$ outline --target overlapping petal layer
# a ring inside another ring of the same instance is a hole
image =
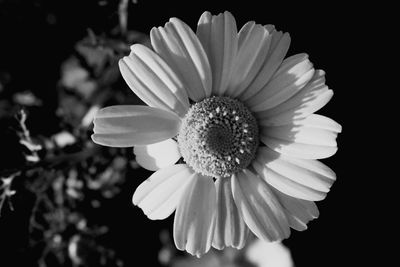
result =
[[[216,223],[214,237],[212,245],[218,249],[222,249],[225,247],[233,247],[239,249],[243,248],[246,242],[248,236],[249,230],[241,216],[237,207],[234,201],[231,188],[231,178],[223,178],[216,181],[217,198]]]
[[[199,101],[211,95],[212,85],[212,77],[211,70],[208,58],[201,43],[193,31],[183,22],[176,18],[171,18],[169,22],[166,23],[164,27],[153,28],[150,33],[151,43],[155,51],[173,68],[183,81],[186,89],[190,98],[195,101]]]
[[[257,94],[261,90],[265,87],[281,64],[289,48],[290,44],[290,37],[288,33],[283,33],[279,31],[276,31],[272,25],[268,25],[266,28],[270,34],[271,39],[267,55],[265,58],[261,68],[253,80],[248,86],[238,97],[243,101],[245,101]]]
[[[257,112],[255,114],[259,119],[261,125],[268,126],[277,126],[295,122],[304,119],[324,106],[330,100],[333,95],[333,91],[329,89],[325,84],[325,72],[321,70],[316,70],[313,77],[305,87],[292,97],[274,108],[269,109]]]
[[[233,16],[228,11],[213,17],[210,12],[204,12],[199,20],[196,33],[206,52],[209,59],[212,72],[212,93],[215,95],[223,95],[226,90],[229,83],[233,66],[237,51],[237,44],[238,42],[236,22]]]
[[[232,176],[232,190],[234,199],[242,217],[251,231],[259,238],[268,241],[277,241],[289,237],[290,231],[287,218],[279,201],[266,183],[259,177],[247,170],[244,170]]]
[[[263,88],[256,94],[245,101],[251,110],[255,112],[270,109],[277,106],[290,98],[303,88],[311,79],[314,74],[313,64],[308,60],[308,56],[305,54],[298,54],[285,59],[282,64],[265,87]]]
[[[290,227],[298,231],[302,231],[307,229],[307,223],[312,220],[319,217],[319,211],[316,204],[314,202],[300,199],[292,197],[282,193],[278,190],[273,189],[274,192],[281,204],[285,211]]]
[[[130,55],[121,59],[119,63],[121,74],[133,92],[141,98],[144,102],[150,106],[168,110],[176,113],[182,117],[185,115],[189,107],[189,100],[184,85],[175,73],[165,61],[158,55],[148,48],[140,44],[132,45]]]
[[[298,198],[313,201],[323,200],[336,178],[335,173],[328,167],[319,161],[294,158],[280,154],[266,147],[261,147],[259,150],[256,160],[252,163],[254,168],[261,177],[268,183],[283,193]]]
[[[193,255],[199,256],[207,252],[211,246],[214,232],[216,209],[216,191],[214,183],[211,177],[205,177],[196,173],[189,177],[190,181],[179,203],[175,214],[174,225],[174,239],[176,247],[181,250],[185,250]]]
[[[245,91],[254,78],[258,73],[268,53],[271,40],[271,36],[266,28],[253,22],[248,22],[240,29],[238,36],[238,51],[234,62],[231,79],[228,88],[227,94],[232,97],[236,97]]]

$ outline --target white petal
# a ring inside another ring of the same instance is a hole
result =
[[[150,106],[168,110],[176,113],[182,117],[185,115],[189,107],[189,100],[184,85],[178,77],[165,62],[162,58],[148,48],[140,44],[136,44],[131,47],[131,54],[127,57],[122,58],[119,63],[122,76],[133,91],[137,95],[147,104]]]
[[[325,74],[321,69],[314,72],[314,76],[311,80],[302,90],[286,101],[274,108],[258,112],[255,114],[261,121],[262,125],[274,126],[283,125],[298,120],[302,120],[314,112],[318,111],[321,108],[330,100],[334,92],[325,85]]]
[[[260,239],[268,241],[274,241],[281,240],[288,237],[290,235],[290,231],[287,219],[285,214],[283,208],[267,184],[259,177],[247,170],[245,170],[232,176],[232,185],[233,197],[242,217],[251,231]]]
[[[195,101],[199,101],[211,95],[212,81],[211,70],[207,56],[199,40],[192,30],[183,22],[176,18],[171,18],[169,22],[166,23],[164,27],[153,28],[150,33],[151,41],[153,47],[158,54],[172,67],[174,71],[178,73],[183,81],[188,92],[189,97]]]
[[[251,108],[251,110],[256,112],[273,108],[287,100],[294,95],[306,85],[310,81],[314,74],[314,70],[312,67],[312,63],[308,60],[308,56],[305,54],[298,54],[285,59],[268,84],[264,87],[255,95],[246,100],[246,104]]]
[[[199,257],[210,249],[214,232],[216,209],[216,191],[214,183],[211,177],[205,177],[199,174],[193,174],[191,180],[184,193],[175,213],[174,226],[174,239],[176,247],[181,250],[185,250],[191,254]]]
[[[249,85],[247,89],[239,96],[242,101],[246,100],[258,93],[270,80],[278,68],[281,64],[289,48],[290,44],[290,37],[288,33],[283,34],[277,31],[272,27],[265,27],[270,33],[271,37],[271,41],[270,46],[267,57],[266,57],[262,66],[259,72],[254,79]]]
[[[104,108],[98,111],[94,120],[94,133],[91,139],[96,143],[102,145],[116,147],[131,147],[137,145],[146,145],[162,141],[175,136],[178,133],[180,125],[180,118],[175,114],[171,112],[147,106],[133,105],[129,106],[123,105],[118,106],[112,106]]]
[[[337,135],[341,130],[341,126],[333,120],[323,116],[314,114],[302,120],[294,121],[293,123],[280,126],[262,127],[260,138],[262,142],[272,149],[276,151],[289,156],[310,159],[318,159],[332,156],[337,150],[337,143],[336,141]]]
[[[134,153],[136,156],[136,161],[143,167],[149,170],[155,171],[162,168],[172,165],[178,161],[181,156],[178,147],[177,142],[172,139],[167,139],[167,140],[149,145],[141,146],[134,146]]]
[[[233,247],[239,249],[243,248],[246,242],[248,236],[249,230],[244,221],[240,215],[233,198],[231,186],[231,178],[222,178],[217,180],[215,184],[217,189],[217,202],[216,223],[213,242],[212,246],[218,249],[223,249],[226,247]]]
[[[176,208],[186,187],[191,180],[193,173],[189,167],[185,164],[178,164],[159,170],[152,175],[137,188],[133,196],[133,204],[139,206],[150,219],[154,220],[167,218]]]
[[[209,12],[204,12],[199,20],[197,30],[197,35],[205,50],[208,56],[212,71],[212,91],[214,95],[222,95],[227,88],[231,74],[232,68],[237,50],[237,31],[236,22],[231,13],[226,11],[216,16],[212,16]]]
[[[336,147],[337,145],[336,139],[338,132],[329,130],[329,129],[313,127],[312,124],[301,125],[287,124],[287,125],[267,127],[262,127],[261,132],[261,136],[270,137],[276,139],[298,143],[326,146],[332,146]]]
[[[307,229],[307,223],[312,220],[319,217],[319,211],[317,206],[314,202],[300,199],[289,196],[278,191],[274,189],[275,194],[284,208],[286,212],[287,218],[288,218],[290,227],[298,231],[302,231]]]
[[[275,151],[283,154],[289,156],[298,158],[309,159],[318,159],[327,158],[335,154],[337,150],[337,146],[330,146],[310,144],[298,143],[270,137],[261,136],[260,138],[262,142]]]
[[[330,131],[336,133],[340,133],[342,130],[342,126],[332,119],[328,118],[328,117],[317,114],[312,114],[307,117],[303,119],[294,121],[293,124],[294,127],[307,127],[320,129]]]
[[[318,201],[324,199],[326,195],[336,178],[335,173],[328,167],[319,161],[313,160],[298,159],[285,156],[278,153],[266,147],[260,147],[255,161],[253,161],[253,167],[262,178],[269,184],[283,193],[298,198],[313,201]]]
[[[238,51],[234,63],[233,70],[227,94],[232,97],[236,97],[244,91],[259,71],[263,63],[266,56],[267,56],[271,40],[271,37],[268,31],[262,25],[256,24],[253,22],[248,22],[243,26],[238,35],[239,38],[238,43]]]

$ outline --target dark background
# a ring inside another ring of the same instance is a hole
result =
[[[365,110],[365,105],[369,100],[374,84],[365,82],[379,65],[371,63],[370,59],[378,56],[371,43],[381,34],[377,23],[379,15],[384,15],[377,6],[353,6],[348,5],[298,2],[294,4],[283,1],[232,1],[228,3],[201,1],[159,1],[139,0],[137,4],[130,5],[129,28],[146,33],[154,26],[161,26],[171,17],[179,17],[194,29],[203,11],[208,10],[214,14],[228,10],[234,14],[239,28],[250,19],[262,24],[274,24],[277,29],[291,33],[292,41],[288,55],[304,52],[308,54],[315,67],[326,71],[327,84],[334,90],[335,95],[328,105],[319,112],[338,121],[344,128],[338,139],[339,152],[331,158],[323,161],[337,173],[337,180],[325,200],[318,203],[320,217],[309,224],[309,230],[302,232],[292,231],[291,237],[283,243],[290,248],[296,266],[361,266],[375,257],[367,252],[389,244],[376,242],[376,237],[382,235],[377,221],[386,214],[377,204],[378,192],[366,187],[374,183],[375,174],[373,157],[368,154],[375,144],[369,139],[367,131],[375,131],[364,124],[371,117],[372,109]],[[16,88],[30,88],[43,98],[45,107],[41,111],[46,118],[45,122],[33,126],[33,132],[53,132],[52,121],[57,103],[54,87],[59,78],[59,65],[71,52],[75,43],[85,35],[88,27],[99,33],[113,27],[118,19],[116,12],[118,0],[100,7],[97,1],[31,1],[16,0],[12,1],[0,1],[0,69],[9,71],[14,78],[12,86]],[[159,229],[172,229],[173,217],[163,221],[149,221],[139,209],[132,206],[131,197],[135,187],[152,173],[144,171],[128,180],[123,192],[104,208],[102,217],[113,231],[108,242],[117,249],[127,266],[139,266],[156,264],[159,247]],[[10,266],[30,266],[29,255],[26,251],[27,235],[22,229],[26,229],[26,214],[18,208],[7,222],[0,218],[0,233],[10,232],[13,238],[5,239],[0,235],[0,242],[4,248],[0,252],[14,261]],[[0,266],[9,266],[4,262],[0,258]],[[129,90],[126,85],[120,90]]]

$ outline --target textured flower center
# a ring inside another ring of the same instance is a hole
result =
[[[178,137],[178,142],[180,151],[186,163],[199,173],[217,178],[222,177],[228,177],[237,172],[245,168],[250,164],[254,157],[259,143],[258,128],[256,120],[249,110],[240,102],[232,98],[213,96],[195,104],[190,108],[183,121]]]

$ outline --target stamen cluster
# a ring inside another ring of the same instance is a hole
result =
[[[224,96],[213,96],[195,104],[190,108],[183,121],[178,137],[179,148],[185,162],[197,172],[217,178],[222,177],[228,177],[237,172],[247,167],[254,158],[259,142],[257,121],[249,110],[240,101]]]

